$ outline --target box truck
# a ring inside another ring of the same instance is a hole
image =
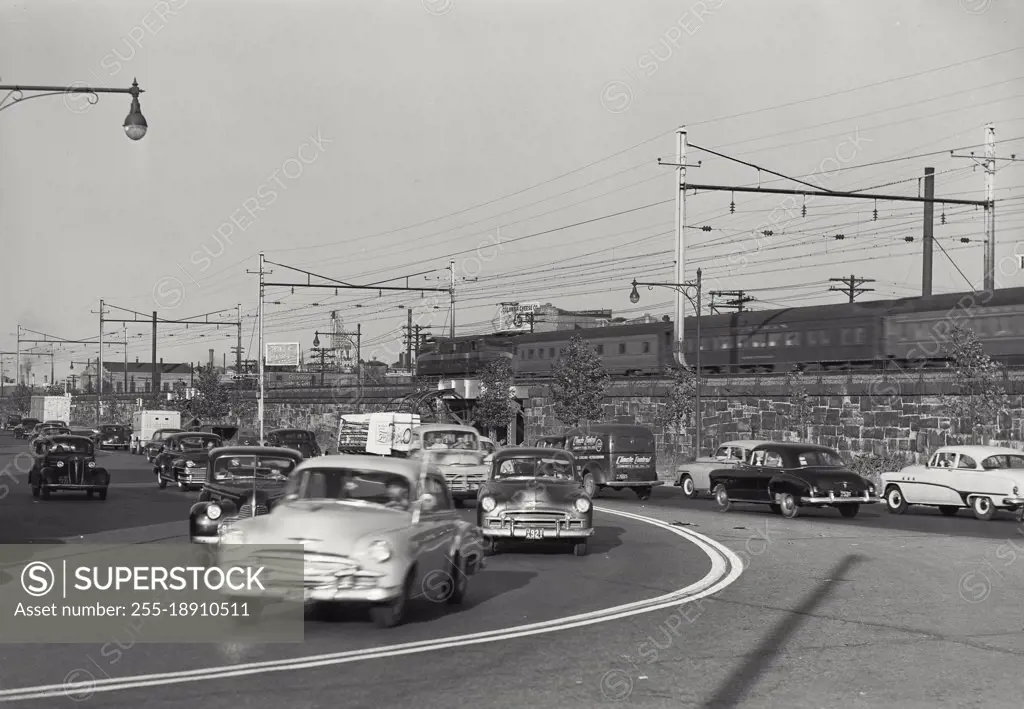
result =
[[[131,454],[141,454],[145,445],[151,440],[155,431],[162,429],[181,429],[181,417],[180,412],[163,410],[152,410],[148,411],[138,411],[134,414],[130,448]]]
[[[30,407],[30,417],[43,422],[48,421],[60,421],[70,426],[71,410],[71,396],[31,396]]]

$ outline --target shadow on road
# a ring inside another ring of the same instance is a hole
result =
[[[831,579],[843,579],[857,565],[864,561],[864,557],[857,555],[848,555],[838,562],[829,573],[829,578],[808,594],[804,601],[765,634],[761,643],[746,654],[743,663],[723,681],[714,695],[702,705],[702,709],[730,709],[739,705],[745,698],[750,689],[754,687],[762,674],[780,653],[790,638],[827,599],[835,587]]]

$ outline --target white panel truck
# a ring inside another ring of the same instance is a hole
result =
[[[70,426],[71,408],[71,396],[31,396],[30,407],[30,418],[37,418],[40,422],[53,421],[60,421]]]
[[[141,454],[145,445],[151,440],[155,431],[162,429],[181,429],[181,415],[178,411],[158,410],[144,410],[135,412],[133,420],[130,448],[131,454]]]
[[[338,454],[369,454],[393,457],[408,457],[413,428],[420,426],[420,416],[416,414],[389,412],[365,414],[348,414],[340,416],[337,440]]]

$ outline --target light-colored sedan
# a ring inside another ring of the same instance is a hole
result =
[[[724,443],[718,447],[713,456],[707,457],[700,457],[694,462],[677,465],[675,486],[680,487],[685,495],[689,498],[695,498],[700,494],[711,494],[709,476],[712,471],[738,466],[743,463],[749,463],[751,451],[758,446],[772,442],[763,440],[737,440]]]
[[[218,550],[221,566],[230,566],[233,545],[301,545],[304,549],[304,588],[274,588],[246,592],[235,599],[253,605],[301,596],[304,602],[369,603],[372,618],[379,627],[391,627],[402,623],[409,601],[422,593],[451,605],[461,604],[467,592],[469,577],[484,567],[485,543],[478,527],[459,518],[442,473],[411,460],[373,456],[339,455],[305,459],[290,475],[284,498],[268,514],[244,519],[222,528]],[[281,568],[294,569],[298,559],[282,559],[280,549],[267,552],[255,561],[272,569],[277,562]]]
[[[982,446],[946,446],[934,453],[926,464],[908,466],[897,472],[887,472],[880,475],[887,509],[893,514],[902,514],[911,505],[935,506],[945,516],[954,516],[961,508],[970,507],[978,520],[991,520],[998,509],[1024,512],[1024,452],[1009,448]]]

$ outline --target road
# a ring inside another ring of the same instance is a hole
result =
[[[147,645],[125,628],[115,630],[109,643],[47,646],[0,646],[1,689],[59,683],[79,669],[100,679],[195,668],[244,667],[244,663],[352,651],[352,658],[329,657],[330,665],[98,693],[77,704],[115,709],[168,708],[200,703],[207,707],[448,707],[592,707],[612,704],[649,708],[785,707],[795,709],[902,707],[1007,707],[1019,705],[1018,671],[1024,652],[1024,617],[1019,610],[1024,584],[1024,537],[1010,516],[984,524],[967,515],[945,518],[925,512],[894,516],[877,507],[850,521],[823,509],[790,521],[752,507],[719,514],[710,500],[688,500],[664,488],[645,504],[630,493],[599,498],[601,508],[637,513],[707,535],[739,553],[745,569],[738,581],[712,596],[687,605],[556,632],[406,655],[383,649],[376,658],[364,656],[370,648],[474,633],[561,617],[664,594],[703,577],[711,562],[695,545],[661,528],[604,513],[601,533],[588,557],[523,552],[498,555],[472,583],[468,607],[453,613],[422,602],[407,626],[380,632],[357,613],[307,620],[305,644],[254,647]],[[158,489],[138,459],[117,452],[106,457],[119,485],[106,503],[78,501],[35,503],[15,486],[0,502],[9,537],[30,542],[181,519],[193,495]],[[72,700],[52,698],[19,702],[25,707],[73,706]]]

